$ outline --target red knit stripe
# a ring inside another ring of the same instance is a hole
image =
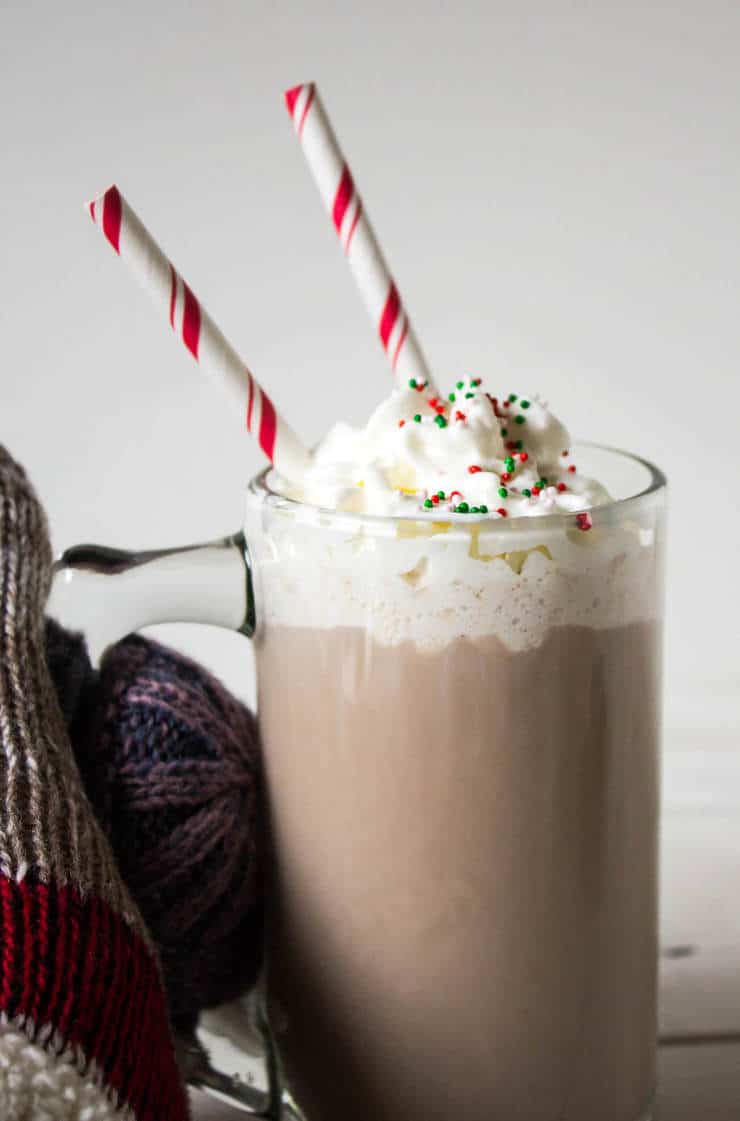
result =
[[[144,943],[108,905],[94,897],[83,898],[70,888],[24,881],[20,884],[0,875],[0,1011],[12,1018],[32,1019],[37,1029],[50,1023],[67,1043],[77,1047],[104,1072],[107,1084],[129,1105],[139,1121],[185,1121],[187,1107],[174,1056],[163,989],[156,965]],[[50,912],[54,917],[54,929],[39,937],[39,927]],[[32,1016],[42,1009],[43,1023]],[[38,968],[42,953],[45,967]]]

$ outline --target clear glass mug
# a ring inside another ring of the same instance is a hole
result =
[[[138,555],[86,545],[67,551],[58,563],[51,611],[67,623],[98,620],[103,596],[108,641],[150,622],[203,621],[241,630],[254,638],[268,808],[266,965],[257,998],[207,1015],[187,1047],[189,1081],[265,1117],[330,1121],[430,1121],[462,1117],[469,1121],[643,1121],[651,1116],[655,1082],[657,920],[657,853],[665,480],[656,467],[625,453],[583,444],[572,451],[580,469],[603,480],[616,500],[591,512],[592,527],[584,530],[574,516],[450,523],[331,513],[279,497],[264,473],[249,486],[244,532],[208,545]],[[262,1085],[252,1085],[252,1023],[267,1056]]]

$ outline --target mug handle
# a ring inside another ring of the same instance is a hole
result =
[[[252,637],[257,623],[251,560],[244,533],[240,532],[200,545],[135,552],[94,545],[80,545],[67,549],[54,564],[54,577],[47,611],[65,627],[84,631],[92,660],[97,663],[105,647],[143,626],[171,622],[212,624]],[[193,1036],[176,1039],[178,1057],[187,1083],[252,1115],[276,1121],[297,1117],[287,1101],[283,1103],[271,1033],[253,993],[202,1015]],[[219,1057],[214,1061],[210,1050],[215,1046]]]

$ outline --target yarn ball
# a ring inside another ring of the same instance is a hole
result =
[[[81,702],[72,716],[73,744],[86,790],[111,843],[122,876],[140,910],[159,951],[173,1024],[185,1031],[193,1026],[201,1009],[236,997],[255,981],[260,965],[262,921],[259,825],[261,780],[258,731],[254,715],[197,663],[151,640],[133,634],[107,650],[91,693],[90,677],[81,671],[79,648],[72,648],[61,690],[76,686],[82,675]]]

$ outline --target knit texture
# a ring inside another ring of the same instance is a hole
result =
[[[180,1121],[187,1116],[186,1098],[176,1065],[160,972],[149,933],[118,872],[113,853],[85,794],[45,659],[43,613],[51,578],[51,552],[44,514],[23,471],[0,446],[0,1021],[6,1026],[0,1037],[0,1069],[7,1066],[17,1032],[52,1059],[61,1078],[71,1065],[100,1085],[101,1094],[113,1106],[127,1109],[140,1121]],[[14,1082],[0,1079],[0,1117],[23,1114],[12,1099]],[[70,1116],[84,1120],[83,1108]]]
[[[89,796],[109,838],[123,878],[140,909],[155,942],[162,962],[171,1015],[178,1029],[192,1027],[200,1010],[240,995],[256,978],[260,962],[261,928],[259,845],[260,762],[256,717],[195,662],[155,642],[133,635],[107,650],[94,688],[87,677],[85,705],[73,715],[75,752]]]

